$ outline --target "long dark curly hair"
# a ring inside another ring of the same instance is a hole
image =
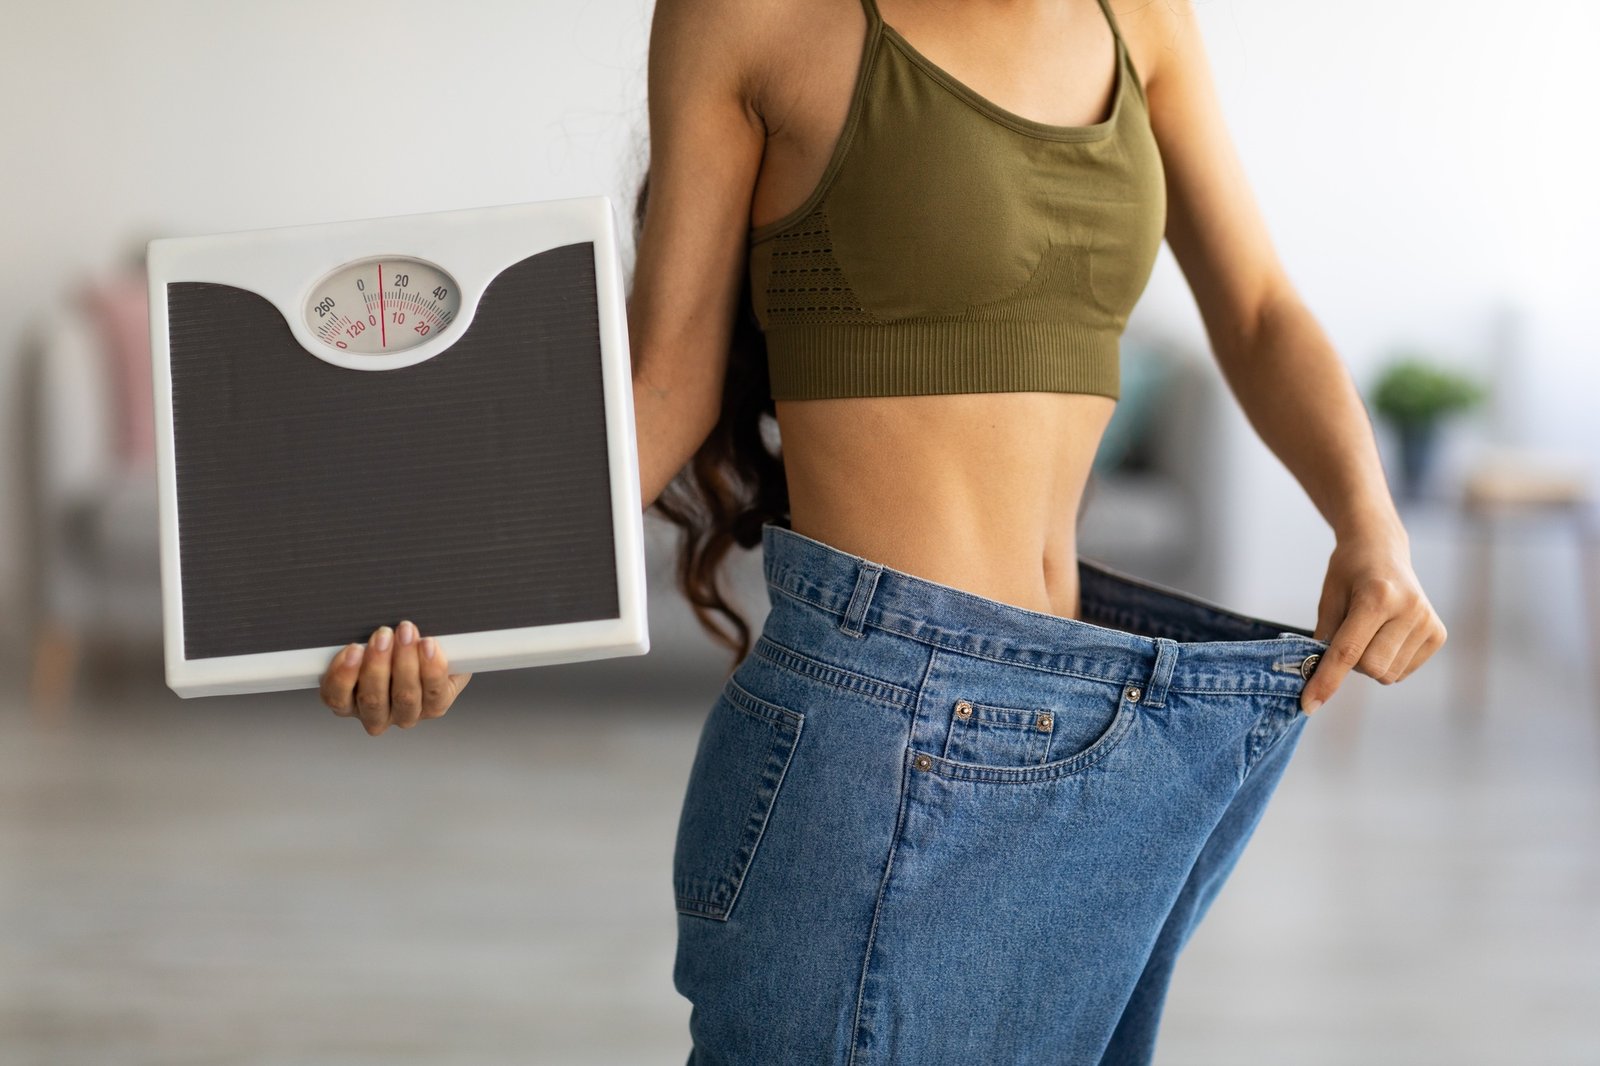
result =
[[[748,275],[745,271],[732,331],[719,419],[701,446],[647,510],[660,515],[681,529],[675,579],[699,621],[715,641],[733,652],[730,670],[744,658],[752,644],[752,626],[724,595],[718,581],[719,570],[733,547],[752,549],[761,544],[762,524],[770,520],[786,525],[789,517],[788,486],[780,448],[776,443],[777,419],[770,393],[765,338],[753,314]],[[649,189],[649,169],[647,164],[633,206],[635,248],[642,236]]]

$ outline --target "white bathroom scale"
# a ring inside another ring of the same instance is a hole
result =
[[[612,200],[596,196],[152,241],[147,248],[156,421],[166,681],[182,697],[316,687],[337,650],[407,618],[439,641],[453,672],[475,672],[640,654],[648,652],[643,533],[625,297]]]

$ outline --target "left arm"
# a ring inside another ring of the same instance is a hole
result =
[[[1319,604],[1316,634],[1331,645],[1302,697],[1308,711],[1328,698],[1352,668],[1387,684],[1406,678],[1445,641],[1445,629],[1423,593],[1409,562],[1409,540],[1392,502],[1365,406],[1348,372],[1321,327],[1292,286],[1275,251],[1224,122],[1191,0],[1162,0],[1118,16],[1134,47],[1139,44],[1152,128],[1160,148],[1169,195],[1166,238],[1196,298],[1217,363],[1254,430],[1287,467],[1335,532],[1337,542]]]

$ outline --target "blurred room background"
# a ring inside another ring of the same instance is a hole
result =
[[[668,873],[676,816],[699,727],[729,665],[673,588],[670,527],[649,518],[651,652],[643,657],[478,675],[446,719],[371,738],[306,692],[179,700],[162,678],[148,335],[140,263],[148,239],[606,193],[626,223],[646,161],[645,60],[652,4],[639,1],[352,5],[60,2],[0,5],[0,283],[8,313],[0,324],[0,1063],[451,1063],[674,1064],[686,1057],[688,1006],[670,985],[675,922]],[[1366,395],[1423,582],[1451,640],[1415,677],[1389,688],[1354,674],[1316,719],[1253,845],[1178,968],[1158,1062],[1177,1064],[1600,1063],[1600,752],[1593,474],[1600,457],[1600,229],[1592,72],[1600,9],[1582,0],[1533,4],[1212,0],[1196,4],[1232,133],[1283,260]],[[1123,398],[1099,458],[1082,527],[1082,553],[1253,613],[1311,628],[1333,536],[1297,484],[1254,434],[1220,379],[1185,279],[1165,248],[1125,340]],[[756,553],[739,561],[737,591],[756,626],[767,606]]]

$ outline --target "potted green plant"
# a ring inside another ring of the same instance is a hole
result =
[[[1373,404],[1376,411],[1394,426],[1400,443],[1401,491],[1404,498],[1415,499],[1420,495],[1433,461],[1439,426],[1446,416],[1477,406],[1487,396],[1487,389],[1476,380],[1438,364],[1419,352],[1403,348],[1395,352],[1381,369],[1373,389]]]

